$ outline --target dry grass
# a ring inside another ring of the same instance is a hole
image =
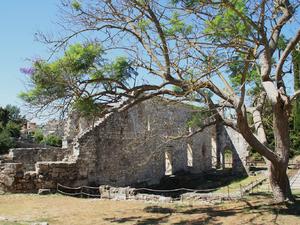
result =
[[[0,224],[10,225],[25,224],[31,224],[32,222],[45,221],[51,225],[60,224],[58,225],[109,224],[136,224],[140,225],[153,224],[170,224],[179,225],[188,224],[192,225],[199,224],[228,224],[232,225],[237,224],[285,224],[292,225],[300,224],[300,202],[293,206],[289,207],[281,205],[272,205],[269,198],[256,196],[242,201],[230,202],[226,202],[215,204],[201,204],[196,202],[192,203],[174,203],[170,204],[156,203],[147,203],[140,201],[120,201],[92,199],[81,199],[68,197],[57,195],[42,196],[23,194],[15,194],[13,195],[4,195],[0,196]]]

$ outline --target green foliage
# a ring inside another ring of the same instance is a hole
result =
[[[247,9],[246,4],[244,0],[229,0],[228,2],[226,1],[218,7],[218,10],[216,15],[212,20],[208,20],[206,23],[205,34],[214,34],[208,37],[214,42],[218,42],[223,40],[227,41],[228,40],[232,41],[233,39],[237,43],[243,42],[245,38],[249,34],[249,30],[246,24],[241,18],[239,14],[247,15]],[[233,9],[227,5],[231,5],[235,8]]]
[[[5,127],[9,120],[9,111],[7,109],[0,107],[0,122],[2,127]]]
[[[189,35],[192,31],[193,30],[193,26],[191,25],[187,25],[180,17],[179,13],[175,12],[172,16],[169,22],[169,23],[171,26],[170,28],[166,29],[165,34],[169,36],[173,36],[177,34]]]
[[[189,119],[187,123],[188,127],[190,127],[194,128],[203,126],[203,122],[208,118],[211,116],[211,112],[207,109],[203,107],[197,107],[197,112],[193,113],[192,117]]]
[[[278,40],[278,41],[277,45],[279,50],[284,50],[286,48],[288,41],[283,35],[281,35]]]
[[[78,11],[79,9],[80,11],[81,5],[77,0],[73,0],[71,4],[72,8],[73,8]]]
[[[229,75],[229,79],[234,89],[238,89],[241,85],[242,74],[244,71],[244,67],[245,67],[242,56],[241,54],[238,56],[233,57],[233,62],[229,64],[229,67],[227,71]],[[256,68],[250,68],[250,69],[246,74],[246,83],[251,86],[250,91],[249,89],[249,94],[253,96],[260,92],[261,88],[260,75]]]
[[[124,57],[119,57],[109,63],[104,57],[104,53],[101,47],[98,43],[89,43],[85,44],[76,44],[69,46],[64,55],[55,61],[51,62],[40,60],[33,63],[33,68],[29,71],[33,71],[29,78],[33,88],[26,92],[20,94],[21,99],[30,104],[39,107],[52,104],[61,104],[58,106],[62,108],[61,101],[70,103],[68,104],[80,110],[85,114],[90,114],[95,112],[100,109],[97,106],[97,96],[94,92],[106,92],[111,95],[116,89],[117,84],[123,83],[125,85],[132,74],[136,74],[129,61]],[[94,98],[89,96],[96,96]]]
[[[300,155],[300,136],[298,131],[293,130],[291,131],[290,132],[290,138],[291,144],[290,157],[293,157],[295,155]]]
[[[20,110],[17,106],[8,105],[4,108],[0,107],[0,154],[6,153],[9,148],[14,147],[15,143],[13,138],[17,138],[21,135],[20,134],[21,127],[25,121],[24,117],[20,115]]]
[[[131,66],[126,57],[117,57],[114,62],[113,62],[110,64],[105,68],[105,72],[109,75],[109,77],[118,81],[122,81],[125,82],[131,75],[133,71],[132,70]]]
[[[138,24],[137,24],[140,29],[145,32],[149,26],[151,22],[150,20],[142,19],[140,20],[139,20]]]
[[[173,86],[172,88],[175,93],[182,93],[183,91],[183,89],[182,88],[177,86]]]
[[[35,85],[32,89],[27,92],[24,92],[19,95],[20,98],[29,103],[34,104],[38,104],[46,101],[50,99],[58,99],[63,98],[67,95],[69,86],[68,85],[69,83],[73,83],[77,81],[83,80],[90,71],[95,68],[94,65],[98,60],[102,53],[101,47],[97,44],[87,44],[83,45],[79,44],[74,44],[65,52],[64,56],[57,60],[51,63],[41,60],[34,62],[33,67],[35,72],[30,76],[31,82]]]
[[[45,137],[44,138],[41,143],[43,143],[47,145],[57,147],[61,147],[62,143],[62,141],[61,137],[60,137],[56,135],[51,134]]]
[[[38,129],[34,132],[33,137],[35,141],[35,142],[40,143],[43,141],[44,137],[44,136],[41,130],[39,129]]]
[[[7,150],[15,146],[14,143],[14,142],[12,138],[9,131],[5,129],[0,132],[0,154],[4,154],[7,153]]]
[[[176,4],[181,3],[184,7],[188,9],[188,8],[192,8],[198,5],[199,5],[200,1],[198,0],[171,0],[172,4]]]
[[[300,50],[294,50],[292,53],[293,72],[294,74],[294,91],[296,91],[300,90]],[[299,133],[300,129],[300,98],[297,98],[293,104],[293,109],[292,113],[293,119],[293,130],[294,130]]]
[[[100,112],[101,110],[98,105],[94,102],[93,98],[87,97],[77,98],[73,105],[73,107],[76,111],[81,112],[84,117],[91,117],[96,114]]]
[[[6,126],[6,130],[9,132],[11,137],[15,137],[16,138],[20,137],[21,124],[15,123],[17,122],[9,121]]]

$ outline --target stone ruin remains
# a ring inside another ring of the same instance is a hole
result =
[[[188,171],[192,173],[202,173],[216,167],[224,167],[224,149],[231,149],[233,157],[232,167],[234,173],[247,173],[246,161],[248,145],[239,133],[221,124],[207,128],[202,132],[187,138],[175,138],[192,131],[186,126],[195,111],[190,105],[179,103],[171,103],[159,98],[145,101],[136,105],[125,112],[115,112],[98,119],[90,120],[82,118],[75,112],[71,113],[65,126],[65,134],[62,148],[35,148],[11,149],[8,155],[0,161],[0,190],[5,192],[22,193],[35,193],[40,189],[56,189],[58,183],[72,187],[85,185],[94,186],[104,185],[119,186],[145,186],[159,183],[164,176],[173,174],[179,171]]]

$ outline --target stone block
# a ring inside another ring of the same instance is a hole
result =
[[[38,192],[39,195],[46,195],[51,194],[51,190],[49,189],[39,189]]]

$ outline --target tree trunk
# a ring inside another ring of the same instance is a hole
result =
[[[274,199],[277,202],[282,202],[287,200],[294,201],[291,190],[288,176],[287,175],[287,170],[289,159],[290,142],[289,137],[289,103],[278,97],[278,101],[273,105],[273,129],[275,141],[275,151],[278,157],[278,160],[271,162],[269,170],[270,174],[270,184],[273,191]]]
[[[278,202],[290,201],[294,201],[293,195],[292,194],[288,177],[286,172],[287,166],[285,166],[279,163],[273,164],[275,163],[271,163],[270,166],[269,171],[269,175],[270,185],[273,193],[273,197],[274,201],[280,203]]]
[[[275,141],[275,147],[274,151],[275,155],[264,148],[267,148],[264,143],[263,136],[254,136],[249,126],[248,125],[245,110],[237,111],[237,119],[239,127],[239,130],[247,142],[263,156],[268,159],[269,163],[269,173],[270,183],[273,193],[274,202],[295,201],[292,195],[288,177],[286,172],[287,170],[289,159],[289,135],[288,118],[289,114],[288,107],[282,99],[278,99],[278,101],[273,104],[273,129]],[[256,118],[257,122],[259,122],[259,116],[257,113]],[[259,128],[263,128],[262,126]]]

